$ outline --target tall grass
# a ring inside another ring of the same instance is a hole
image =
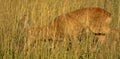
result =
[[[112,3],[117,1],[115,0],[109,0],[111,1],[105,0],[107,1],[101,0],[59,0],[0,0],[0,59],[120,59],[120,43],[113,44],[114,38],[112,34],[108,35],[108,41],[106,46],[101,45],[98,43],[93,42],[93,40],[97,39],[95,36],[90,33],[84,33],[78,37],[78,43],[77,48],[74,48],[72,47],[76,45],[71,45],[68,41],[64,40],[66,39],[65,37],[63,42],[49,41],[41,41],[39,33],[39,27],[43,26],[47,24],[53,20],[58,16],[75,10],[78,9],[85,7],[98,7],[103,8],[112,13],[114,18],[113,17],[114,22],[111,22],[113,29],[114,27],[118,27],[119,30],[120,28],[120,12],[115,10],[118,9],[118,8],[114,8],[118,5],[120,11],[120,9],[119,4],[120,6],[120,2],[119,0],[117,4],[116,3]],[[94,48],[90,45],[94,45],[95,44]],[[113,8],[113,4],[114,6]],[[119,18],[116,18],[117,17]],[[93,50],[95,51],[92,51]]]

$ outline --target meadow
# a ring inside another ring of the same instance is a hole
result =
[[[119,34],[119,38],[117,42],[114,42],[115,37],[113,36],[115,35],[111,34],[106,35],[107,39],[106,45],[103,45],[98,42],[96,42],[97,39],[91,32],[87,33],[85,32],[80,35],[79,34],[77,45],[71,44],[66,40],[63,37],[64,41],[60,42],[48,40],[44,41],[41,40],[41,37],[38,32],[40,27],[48,24],[54,20],[57,16],[68,13],[75,10],[87,7],[97,7],[102,8],[111,13],[112,15],[112,20],[110,24],[111,28],[120,29],[120,1],[118,0],[0,0],[0,59],[120,59],[120,32]],[[77,46],[77,48],[73,48],[73,46]],[[92,45],[95,45],[93,48]]]

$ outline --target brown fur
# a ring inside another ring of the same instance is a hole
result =
[[[40,31],[41,32],[43,36],[42,37],[47,39],[51,39],[49,38],[54,39],[54,38],[56,39],[64,37],[65,38],[74,38],[72,37],[76,38],[79,34],[81,34],[83,30],[84,30],[95,33],[101,33],[108,34],[110,32],[110,28],[109,26],[111,19],[111,14],[103,9],[99,8],[81,8],[83,9],[79,9],[75,11],[65,14],[58,16],[54,21],[47,25],[42,27]]]
[[[120,32],[119,30],[115,30],[111,29],[109,25],[111,21],[111,14],[103,9],[99,8],[81,8],[83,9],[79,9],[75,11],[67,13],[68,14],[64,14],[57,17],[51,22],[47,25],[43,26],[39,28],[33,27],[27,29],[27,44],[24,46],[31,46],[34,42],[38,41],[36,39],[47,40],[45,39],[61,40],[61,39],[64,40],[69,39],[71,40],[73,45],[74,45],[76,48],[78,44],[77,43],[78,41],[76,40],[77,36],[81,34],[85,31],[86,33],[90,32],[94,34],[95,34],[96,38],[97,36],[98,38],[101,43],[104,43],[106,39],[106,34],[112,33],[115,34],[116,37],[117,35],[116,39],[120,39],[117,37],[120,35],[116,34],[116,32]]]

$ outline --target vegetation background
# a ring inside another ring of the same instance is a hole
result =
[[[94,52],[91,52],[92,48],[92,47],[89,46],[92,44],[91,41],[94,37],[95,36],[85,33],[82,35],[81,35],[79,39],[82,39],[82,41],[80,41],[78,47],[75,49],[70,47],[72,45],[68,46],[68,45],[66,41],[64,42],[59,43],[59,44],[49,41],[44,42],[39,40],[40,36],[37,33],[39,29],[37,29],[37,28],[46,24],[47,24],[53,20],[59,15],[67,13],[81,8],[88,7],[99,7],[104,9],[111,13],[113,18],[111,23],[111,27],[114,28],[120,29],[120,0],[0,0],[0,59],[120,59],[120,43],[113,44],[114,37],[111,35],[108,36],[109,41],[107,46],[104,47],[99,45],[98,46]],[[25,34],[29,32],[29,30],[31,34]],[[69,46],[69,51],[68,49]]]

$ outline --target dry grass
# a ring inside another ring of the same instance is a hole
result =
[[[120,29],[120,14],[119,10],[120,10],[119,4],[120,6],[119,0],[116,2],[117,0],[113,1],[103,0],[91,0],[93,1],[85,0],[80,0],[82,1],[74,0],[75,1],[71,0],[0,0],[0,59],[120,59],[120,42],[119,44],[120,39],[119,37],[117,42],[113,40],[116,38],[113,34],[110,34],[106,36],[108,40],[107,39],[106,45],[102,45],[98,43],[96,43],[96,41],[98,38],[91,34],[93,33],[90,32],[86,33],[82,33],[78,38],[77,44],[75,45],[70,43],[66,40],[65,39],[67,38],[63,38],[64,40],[63,42],[51,41],[41,41],[40,38],[41,38],[39,34],[38,35],[39,29],[40,27],[45,25],[52,21],[53,20],[58,16],[84,7],[99,7],[104,9],[111,13],[113,17],[111,24],[111,28],[113,28]],[[73,46],[76,46],[76,48],[73,48]],[[118,38],[120,35],[118,34]]]

